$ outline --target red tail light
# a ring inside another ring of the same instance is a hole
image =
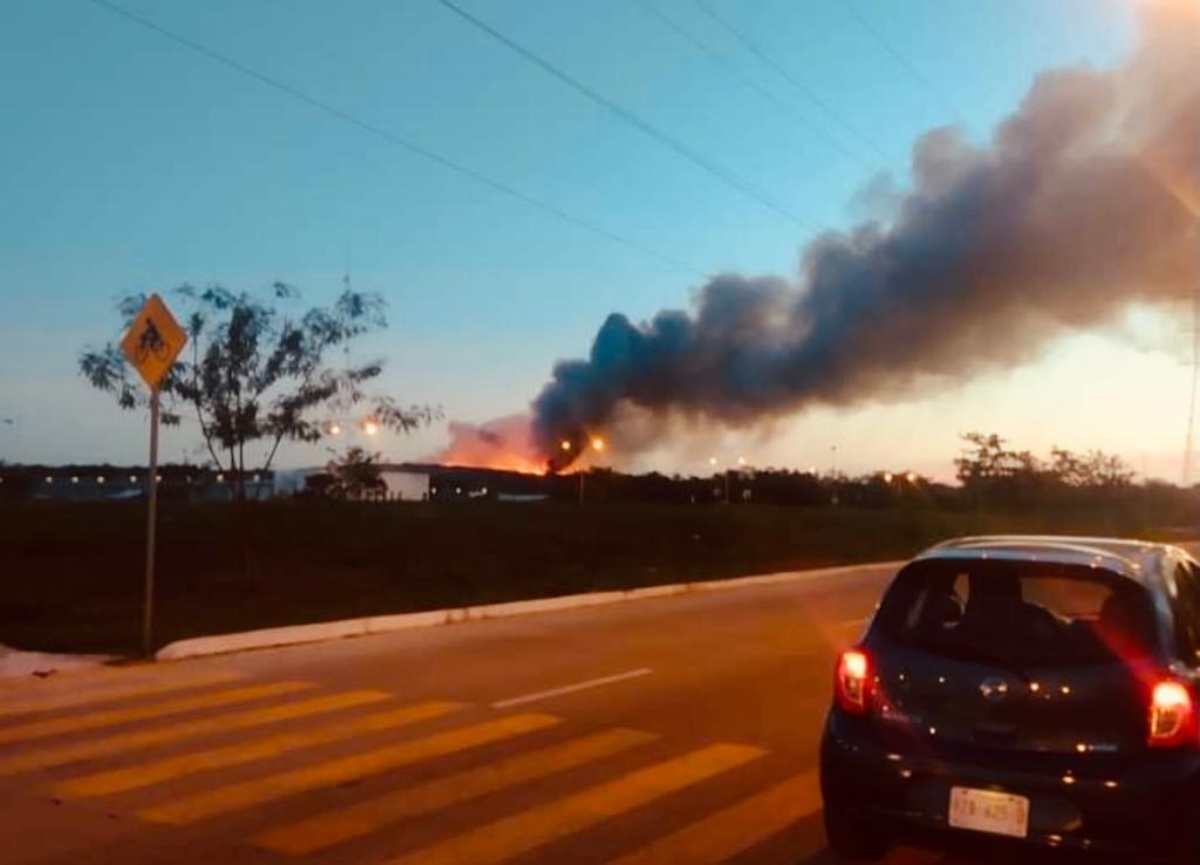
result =
[[[1198,728],[1195,696],[1190,686],[1174,679],[1165,679],[1156,683],[1151,691],[1147,743],[1151,747],[1173,747],[1190,744],[1200,744],[1200,732]]]
[[[835,678],[835,699],[839,707],[844,711],[856,714],[865,714],[870,708],[873,688],[872,681],[873,674],[872,665],[869,655],[861,649],[849,649],[840,654],[837,664]]]

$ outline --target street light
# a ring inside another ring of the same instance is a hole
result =
[[[372,419],[364,421],[362,428],[365,435],[373,437],[379,432],[379,426],[377,422]]]
[[[725,468],[721,473],[723,477],[723,501],[727,506],[730,502],[730,474],[731,472],[729,468]],[[716,456],[709,457],[709,464],[715,470],[719,462]],[[744,468],[746,464],[745,457],[738,457],[737,462],[739,468]]]
[[[833,486],[833,490],[831,500],[831,504],[835,507],[839,505],[840,501],[838,493],[838,470],[837,455],[838,449],[837,445],[832,445],[830,449],[831,451],[831,481]]]
[[[341,434],[342,430],[341,426],[338,422],[334,421],[328,425],[328,433],[333,436],[337,436]]]
[[[586,469],[581,466],[578,472],[579,478],[579,500],[581,504],[584,502],[585,490],[585,481]],[[590,441],[591,448],[598,453],[604,451],[606,447],[606,443],[604,439],[600,437],[593,437]],[[569,442],[563,441],[564,450],[569,450]]]

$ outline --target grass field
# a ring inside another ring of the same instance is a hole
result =
[[[1001,531],[1077,532],[1150,536],[1155,532],[1132,513],[1093,509],[1032,513],[960,513],[927,509],[778,508],[763,506],[699,507],[614,504],[342,504],[281,501],[248,506],[240,523],[234,506],[165,503],[161,511],[156,643],[161,645],[184,637],[336,619],[904,557],[937,540],[961,534]],[[0,644],[23,649],[131,654],[139,649],[145,508],[137,503],[34,503],[0,505]]]

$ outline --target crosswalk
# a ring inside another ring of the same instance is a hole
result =
[[[725,862],[820,813],[815,773],[757,771],[773,765],[766,750],[739,742],[677,742],[647,730],[596,726],[519,706],[501,709],[438,699],[415,700],[376,689],[331,689],[306,681],[250,681],[231,673],[148,668],[65,683],[6,689],[0,702],[0,786],[64,803],[96,801],[143,824],[181,832],[187,827],[212,827],[213,837],[222,836],[222,820],[232,821],[228,841],[290,862],[330,854],[344,863],[370,847],[370,860],[402,865],[527,862],[602,826],[693,796],[680,819],[632,821],[634,829],[609,859],[623,865]],[[735,800],[720,792],[723,779],[732,779]],[[761,786],[746,793],[747,781],[762,778]]]

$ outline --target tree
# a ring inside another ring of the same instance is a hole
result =
[[[185,284],[174,291],[189,337],[189,346],[161,383],[164,424],[180,424],[184,410],[193,413],[211,461],[229,470],[239,500],[243,499],[248,445],[263,444],[261,469],[268,470],[283,440],[317,442],[331,431],[316,414],[362,412],[378,427],[404,433],[432,420],[439,412],[427,406],[401,406],[389,397],[368,395],[364,386],[383,372],[380,360],[334,368],[327,359],[336,349],[347,349],[355,339],[386,327],[384,303],[380,295],[353,291],[347,284],[331,306],[312,308],[295,317],[280,308],[300,295],[292,286],[276,281],[267,300],[217,285],[201,290]],[[122,409],[137,409],[147,404],[148,396],[118,347],[111,342],[101,348],[86,347],[79,357],[79,370],[92,386],[114,395]],[[145,296],[134,294],[117,305],[127,328],[141,307]]]
[[[1056,481],[1069,487],[1079,487],[1088,486],[1087,469],[1083,462],[1074,452],[1058,447],[1053,447],[1051,453],[1052,462],[1049,469]]]
[[[1133,472],[1120,457],[1093,450],[1082,457],[1064,449],[1054,448],[1052,452],[1053,461],[1051,471],[1058,482],[1070,487],[1092,489],[1111,489],[1129,486],[1133,478]]]
[[[379,464],[380,454],[373,454],[358,446],[351,446],[340,459],[330,462],[327,469],[331,482],[324,490],[324,494],[338,499],[355,500],[378,498],[386,493],[387,487],[382,477]]]
[[[1102,493],[1116,493],[1130,486],[1134,474],[1121,458],[1093,450],[1083,456],[1059,447],[1052,448],[1049,462],[1043,462],[1028,451],[1010,451],[1005,440],[994,434],[969,433],[960,437],[970,446],[955,461],[958,478],[967,494],[979,505],[986,499],[989,503],[1026,504],[1069,501]]]
[[[1134,472],[1123,459],[1115,455],[1108,455],[1098,451],[1091,451],[1088,458],[1088,471],[1093,483],[1106,488],[1122,488],[1130,486],[1134,477]]]
[[[959,436],[968,446],[954,462],[957,477],[970,498],[979,506],[986,500],[993,503],[1027,504],[1038,499],[1042,494],[1047,476],[1041,461],[1028,450],[1014,451],[1009,449],[1007,441],[998,435],[973,432]]]
[[[954,462],[958,479],[965,486],[987,481],[1029,479],[1037,476],[1043,470],[1040,462],[1030,451],[1012,451],[1007,448],[1007,441],[996,434],[984,434],[972,432],[959,437],[970,446]]]

